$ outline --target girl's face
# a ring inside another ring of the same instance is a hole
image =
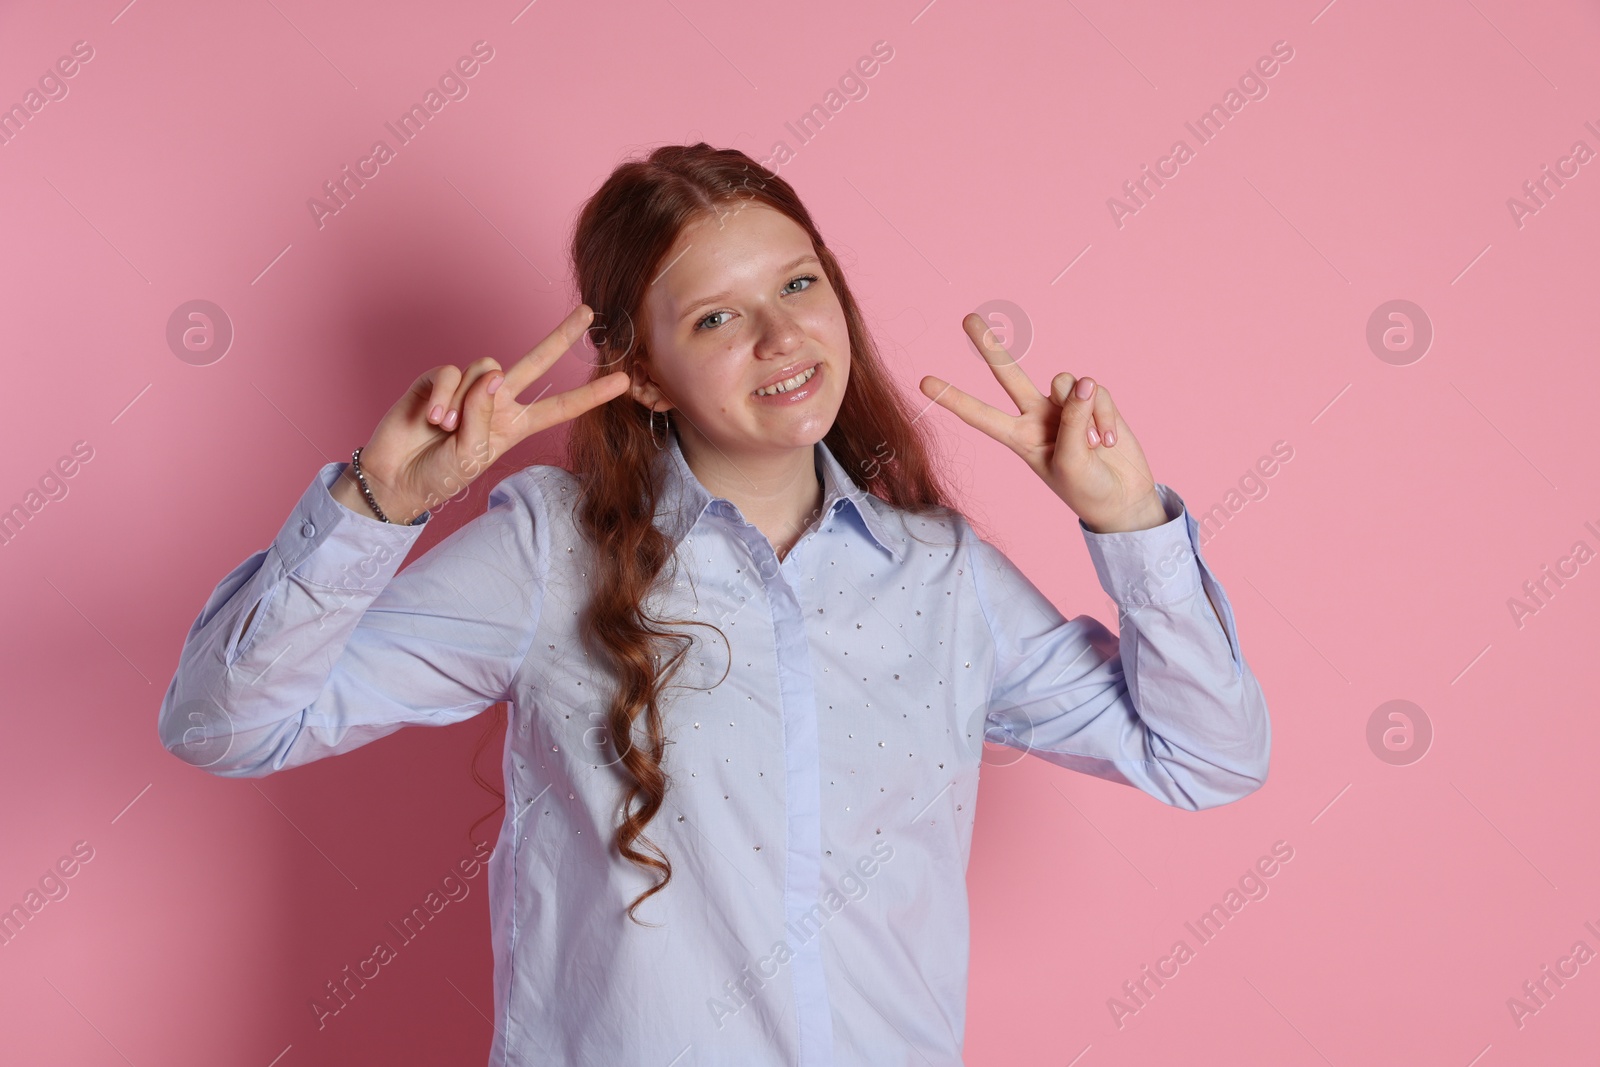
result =
[[[841,404],[851,364],[846,316],[805,231],[786,215],[762,204],[742,201],[684,227],[647,289],[642,308],[649,357],[643,368],[650,380],[633,388],[634,398],[656,410],[677,409],[677,425],[689,451],[704,444],[731,458],[776,453],[814,445],[830,430]],[[764,396],[757,390],[785,381],[784,391]]]

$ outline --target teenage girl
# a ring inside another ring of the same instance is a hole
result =
[[[1061,371],[1043,394],[974,314],[963,328],[1018,410],[1007,414],[930,375],[915,410],[884,367],[841,268],[791,186],[740,151],[670,146],[618,167],[582,210],[570,249],[582,304],[509,368],[490,358],[425,371],[351,458],[319,470],[273,541],[221,581],[191,629],[160,713],[161,739],[175,755],[221,776],[258,777],[350,750],[408,725],[445,726],[506,702],[505,813],[488,869],[495,970],[493,1065],[959,1066],[969,957],[965,875],[982,763],[1008,750],[1130,786],[1191,812],[1227,803],[1258,789],[1267,776],[1271,729],[1262,691],[1242,655],[1227,595],[1200,556],[1197,525],[1173,489],[1155,482],[1140,446],[1103,384]],[[953,506],[929,455],[933,402],[1007,446],[1046,484],[1034,521],[1059,539],[1076,527],[1119,616],[1120,638],[1087,614],[1068,619]],[[570,421],[566,467],[528,466],[495,483],[486,509],[399,573],[430,514],[528,436]],[[587,330],[600,359],[584,385],[554,395],[540,379]]]

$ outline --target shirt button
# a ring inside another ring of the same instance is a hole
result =
[[[308,520],[302,525],[301,532],[304,538],[311,538],[316,534],[316,529],[313,523]]]

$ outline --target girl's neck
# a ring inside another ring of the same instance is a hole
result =
[[[781,560],[819,514],[823,499],[822,479],[817,469],[815,445],[768,453],[731,455],[693,434],[678,437],[680,449],[696,479],[715,497],[725,497],[737,507],[741,515],[764,534]]]

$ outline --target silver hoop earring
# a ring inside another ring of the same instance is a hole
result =
[[[651,408],[649,420],[651,439],[657,450],[663,450],[664,444],[656,439],[655,425],[655,416],[657,412]],[[663,420],[667,427],[667,432],[670,433],[670,422],[665,412],[662,412],[663,416]]]

